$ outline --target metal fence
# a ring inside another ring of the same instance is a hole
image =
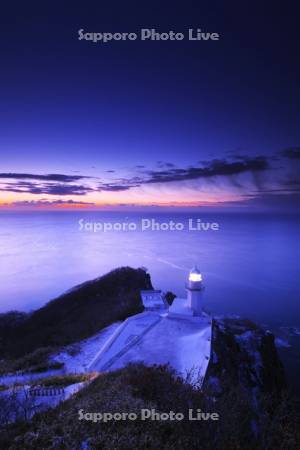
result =
[[[65,389],[63,388],[54,388],[48,387],[50,388],[33,388],[29,390],[29,392],[31,396],[53,396],[62,395],[65,393]]]

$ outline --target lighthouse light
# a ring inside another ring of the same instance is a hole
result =
[[[195,273],[191,272],[189,275],[189,281],[196,282],[201,282],[202,280],[202,275],[199,273]]]

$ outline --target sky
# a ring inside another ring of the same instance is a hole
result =
[[[0,116],[0,205],[4,208],[97,208],[109,206],[128,206],[225,207],[297,209],[300,203],[300,114],[299,7],[296,2],[267,5],[257,1],[233,2],[216,1],[212,2],[132,2],[29,2],[4,3],[1,7],[0,85],[1,89]],[[137,40],[98,42],[78,38],[80,28],[86,33],[137,33]],[[144,28],[153,28],[159,33],[173,31],[184,33],[184,40],[140,40],[140,31]],[[187,34],[189,29],[218,34],[220,40],[190,41]]]

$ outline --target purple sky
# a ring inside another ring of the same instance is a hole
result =
[[[298,55],[299,33],[297,8],[272,6],[272,10],[258,2],[247,2],[247,6],[221,2],[204,6],[173,1],[171,6],[152,3],[146,6],[121,2],[114,8],[98,3],[90,6],[56,7],[46,2],[39,5],[30,1],[18,6],[18,15],[14,5],[4,4],[1,13],[1,60],[0,147],[1,151],[0,204],[20,206],[32,205],[81,206],[85,204],[176,205],[242,205],[283,208],[299,206],[300,119],[299,114],[300,94],[299,85],[300,67]],[[78,29],[83,28],[87,31],[136,32],[147,27],[163,31],[175,30],[186,34],[190,27],[221,34],[219,42],[164,41],[133,41],[98,43],[78,40]]]

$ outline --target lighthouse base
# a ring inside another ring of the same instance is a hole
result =
[[[168,315],[170,317],[188,319],[199,317],[200,317],[199,314],[195,314],[194,310],[192,309],[191,308],[187,299],[179,298],[175,298],[172,304],[169,308]]]

